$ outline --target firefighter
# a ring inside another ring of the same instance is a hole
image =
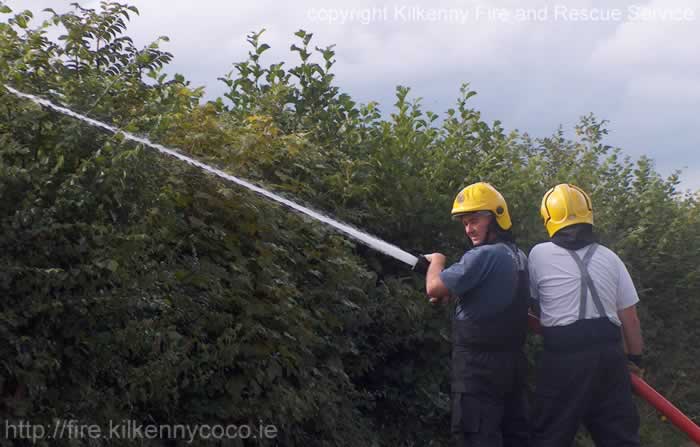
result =
[[[581,422],[588,429],[597,447],[616,447],[639,446],[639,417],[633,398],[627,362],[635,369],[641,366],[642,340],[636,304],[639,300],[634,284],[624,264],[614,252],[595,241],[593,230],[593,212],[590,198],[582,189],[570,184],[559,184],[545,193],[541,203],[541,214],[551,241],[536,245],[530,252],[529,263],[531,294],[539,306],[544,346],[537,369],[533,419],[532,444],[537,447],[570,447]]]
[[[517,247],[511,231],[511,221],[506,202],[500,193],[490,184],[480,182],[468,186],[459,192],[454,202],[451,215],[461,222],[473,247],[465,253],[457,263],[445,268],[445,256],[439,252],[426,256],[430,262],[426,276],[426,289],[432,303],[443,302],[451,298],[456,302],[452,325],[452,357],[451,374],[452,406],[452,433],[457,446],[518,447],[528,445],[529,431],[527,416],[526,378],[527,362],[523,352],[523,346],[526,338],[529,289],[527,278],[527,257]]]

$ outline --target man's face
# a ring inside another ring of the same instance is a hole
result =
[[[474,246],[478,246],[486,242],[489,225],[493,216],[488,213],[475,212],[477,213],[467,214],[461,217],[461,220],[464,226],[466,234],[470,239]]]

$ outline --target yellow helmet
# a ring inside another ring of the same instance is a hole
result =
[[[497,223],[501,229],[506,230],[510,229],[512,225],[506,202],[503,197],[494,187],[487,183],[483,182],[479,182],[466,187],[459,192],[454,201],[451,213],[454,219],[464,214],[479,211],[490,211],[495,215]]]
[[[558,231],[563,228],[576,224],[584,223],[593,224],[593,220],[592,203],[590,197],[580,188],[571,184],[559,184],[547,191],[542,200],[540,212],[549,235],[551,237]]]

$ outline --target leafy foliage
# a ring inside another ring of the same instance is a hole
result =
[[[30,419],[36,423],[72,418],[102,424],[126,419],[167,424],[275,424],[280,435],[274,440],[246,440],[241,445],[448,445],[448,310],[427,305],[420,281],[402,265],[343,238],[319,224],[173,160],[15,98],[4,90],[0,90],[0,306],[0,413],[5,420]],[[287,70],[281,62],[264,67],[262,32],[249,34],[250,56],[221,79],[230,89],[224,97],[201,105],[203,89],[190,87],[184,76],[161,73],[173,56],[158,47],[163,38],[139,50],[125,33],[133,6],[103,2],[98,11],[77,6],[34,27],[31,11],[13,13],[0,4],[7,21],[0,24],[0,82],[45,97],[129,131],[139,133],[318,208],[415,252],[443,251],[456,258],[464,249],[464,238],[447,217],[454,194],[465,184],[484,179],[498,186],[508,200],[519,241],[525,250],[545,237],[536,206],[543,192],[557,182],[573,182],[592,192],[600,235],[627,263],[639,290],[649,361],[649,380],[692,416],[698,418],[697,336],[700,236],[700,214],[696,195],[678,193],[678,174],[661,179],[649,158],[632,161],[604,143],[607,122],[583,116],[571,141],[560,129],[548,138],[535,139],[517,132],[506,133],[500,122],[486,123],[468,101],[475,93],[463,84],[456,104],[442,119],[411,98],[408,87],[397,87],[393,112],[383,116],[376,103],[357,105],[333,83],[334,47],[312,49],[312,34],[300,30],[291,49],[301,63]],[[677,445],[682,437],[642,405],[644,445]],[[55,42],[48,39],[48,31],[60,25],[65,33]]]

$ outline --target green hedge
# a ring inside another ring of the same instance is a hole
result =
[[[5,421],[43,423],[71,419],[108,426],[109,421],[132,420],[155,424],[272,424],[279,430],[275,440],[248,439],[239,445],[379,446],[448,445],[449,310],[428,305],[421,281],[402,264],[344,238],[324,226],[188,166],[17,98],[2,90],[0,100],[0,417]],[[583,116],[571,141],[560,130],[541,140],[505,130],[499,122],[485,123],[468,102],[475,93],[464,84],[454,107],[441,116],[424,110],[406,87],[398,87],[393,112],[382,114],[377,103],[357,105],[333,83],[333,47],[312,49],[312,34],[300,30],[292,49],[301,59],[296,67],[260,63],[267,48],[260,33],[250,34],[251,55],[221,79],[230,88],[225,97],[202,105],[203,88],[193,88],[184,77],[161,74],[173,55],[159,49],[158,42],[137,50],[125,33],[132,7],[109,2],[97,10],[77,8],[34,26],[31,12],[7,12],[0,26],[0,81],[158,141],[338,217],[415,253],[443,251],[454,259],[464,250],[465,238],[447,217],[454,194],[465,184],[484,179],[496,185],[508,199],[520,243],[526,250],[546,236],[537,212],[543,191],[559,181],[574,182],[592,193],[600,238],[624,258],[638,287],[649,362],[648,380],[692,416],[700,415],[699,378],[695,368],[700,267],[700,217],[695,196],[678,193],[678,175],[661,179],[649,158],[633,161],[605,144],[606,122]],[[644,445],[675,445],[683,438],[642,403]],[[64,39],[50,42],[46,33],[60,24],[67,30]],[[93,441],[92,445],[132,445],[134,440]],[[77,445],[64,440],[42,441],[44,445]],[[5,438],[0,445],[22,445]]]

